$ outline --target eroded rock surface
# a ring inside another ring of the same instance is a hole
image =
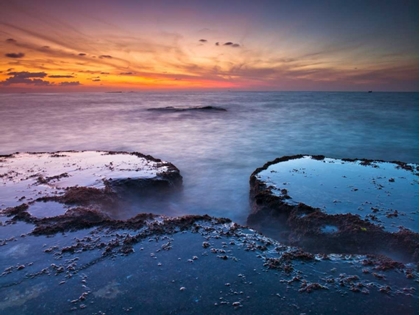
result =
[[[157,194],[164,195],[179,190],[182,186],[182,177],[178,169],[171,163],[135,152],[85,151],[67,151],[65,152],[41,153],[18,153],[0,157],[0,211],[9,213],[18,211],[13,207],[27,207],[29,212],[35,216],[39,212],[39,218],[63,214],[71,207],[91,207],[91,210],[104,211],[115,209],[119,206],[123,206],[126,199],[130,197],[149,197]],[[23,211],[19,210],[21,215],[28,215]]]
[[[151,185],[159,193],[179,187],[181,180],[178,170],[168,163],[141,155],[116,152],[61,152],[52,154],[16,155],[5,157],[1,160],[3,187],[8,193],[13,192],[16,198],[7,199],[0,214],[0,311],[5,314],[121,314],[129,312],[136,314],[293,314],[344,314],[367,313],[396,314],[418,314],[418,273],[416,264],[399,262],[383,256],[336,254],[314,254],[292,246],[285,245],[228,219],[194,215],[171,218],[149,213],[141,213],[124,220],[113,219],[107,211],[119,206],[121,201],[133,192],[140,193],[145,189],[144,180],[165,180],[164,188]],[[130,174],[129,184],[115,185],[116,181],[124,181],[121,171]],[[86,159],[74,160],[73,153]],[[26,158],[35,160],[28,164],[22,162]],[[138,178],[141,184],[132,186]],[[62,157],[65,164],[56,162]]]
[[[1,218],[0,237],[8,236],[1,240],[0,265],[0,310],[6,314],[103,314],[107,313],[166,314],[170,313],[241,314],[291,314],[300,313],[327,314],[331,313],[348,314],[362,313],[401,314],[416,314],[418,310],[418,274],[413,265],[397,263],[384,257],[356,255],[315,255],[294,247],[286,246],[227,219],[204,216],[189,216],[170,218],[148,214],[143,214],[126,221],[110,220],[99,220],[89,227],[80,223],[91,214],[81,214],[85,209],[79,209],[80,215],[72,224],[76,228],[53,234],[47,229],[39,229],[36,221],[34,231],[28,232],[34,223],[23,223],[13,216]],[[51,221],[44,226],[54,227],[55,223]]]
[[[313,252],[336,253],[384,254],[404,261],[418,261],[418,221],[419,215],[418,196],[418,165],[394,162],[362,160],[332,159],[321,156],[309,156],[299,155],[280,158],[268,163],[254,172],[250,178],[252,211],[248,218],[248,223],[262,230],[269,224],[271,229],[277,229],[274,236],[283,240],[290,244],[298,245]]]

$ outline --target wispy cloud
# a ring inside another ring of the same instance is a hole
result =
[[[59,85],[62,86],[77,86],[81,85],[79,81],[66,81],[64,82],[60,82]]]
[[[74,76],[72,75],[50,75],[47,77],[52,78],[74,78]]]
[[[308,82],[329,84],[334,81],[346,82],[348,86],[374,82],[390,82],[394,80],[404,80],[408,77],[416,79],[414,74],[418,67],[418,52],[416,65],[412,60],[405,69],[402,60],[407,60],[407,54],[388,51],[368,50],[374,46],[357,37],[334,37],[328,40],[321,36],[305,37],[309,32],[302,35],[292,31],[290,37],[269,32],[264,33],[260,27],[252,31],[247,20],[236,30],[202,24],[197,25],[194,32],[187,28],[178,27],[178,20],[174,28],[154,28],[145,22],[144,29],[133,27],[137,21],[128,19],[115,27],[115,20],[108,21],[101,13],[87,13],[76,23],[64,12],[57,15],[47,13],[55,10],[44,11],[41,4],[32,8],[20,7],[26,19],[15,19],[12,13],[0,22],[4,45],[0,49],[0,57],[4,68],[13,66],[17,70],[8,72],[9,77],[0,83],[4,85],[19,84],[62,86],[92,85],[101,80],[97,75],[107,75],[102,84],[139,84],[142,80],[153,83],[180,81],[184,82],[231,83],[239,86],[264,85],[274,86],[280,82]],[[78,80],[58,83],[61,79],[76,78]],[[232,18],[228,25],[234,26],[237,22]],[[45,76],[33,76],[44,72]],[[78,25],[87,26],[79,29]],[[90,23],[83,25],[83,21]]]

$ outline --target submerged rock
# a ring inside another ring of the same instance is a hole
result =
[[[70,312],[84,314],[122,313],[126,312],[156,314],[181,313],[228,314],[234,312],[240,314],[279,314],[310,313],[319,314],[336,313],[343,314],[366,313],[397,314],[416,314],[418,310],[418,294],[415,288],[418,282],[418,274],[410,264],[404,265],[385,258],[359,255],[315,255],[294,247],[286,246],[227,219],[219,219],[206,216],[188,216],[173,218],[151,215],[140,215],[127,221],[107,220],[89,228],[67,231],[48,237],[38,233],[30,233],[5,242],[1,253],[10,253],[23,244],[28,247],[19,255],[0,259],[0,271],[4,270],[0,277],[0,310],[8,314],[53,314]],[[0,225],[0,232],[8,226]]]
[[[252,210],[247,223],[264,231],[264,225],[278,230],[270,235],[289,243],[300,246],[312,252],[336,253],[385,254],[406,261],[418,261],[418,221],[419,215],[418,198],[418,165],[399,162],[391,162],[364,160],[332,159],[321,156],[310,156],[298,155],[283,157],[268,163],[254,172],[250,177]]]
[[[151,111],[173,112],[192,111],[227,111],[227,110],[221,107],[213,106],[201,106],[183,107],[179,107],[167,106],[169,107],[164,107],[150,108],[146,110]]]

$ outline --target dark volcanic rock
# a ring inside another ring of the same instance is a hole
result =
[[[314,252],[333,253],[384,254],[406,261],[418,262],[418,166],[404,163],[363,160],[344,160],[329,159],[322,156],[310,156],[298,155],[283,157],[268,163],[254,172],[250,177],[252,211],[248,218],[248,224],[262,231],[267,228],[278,229],[271,236]]]

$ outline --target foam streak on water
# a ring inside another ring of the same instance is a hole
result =
[[[131,93],[115,94],[103,93],[81,94],[3,94],[0,99],[0,155],[20,151],[95,150],[116,150],[139,151],[173,163],[179,168],[184,178],[184,190],[182,198],[175,199],[167,211],[176,215],[193,213],[227,217],[244,224],[248,212],[248,178],[254,169],[279,156],[301,154],[323,155],[335,158],[363,158],[418,163],[418,140],[419,134],[418,93],[289,93],[226,92],[222,93]],[[191,111],[171,112],[147,111],[148,107],[215,106],[227,109],[227,111]]]

